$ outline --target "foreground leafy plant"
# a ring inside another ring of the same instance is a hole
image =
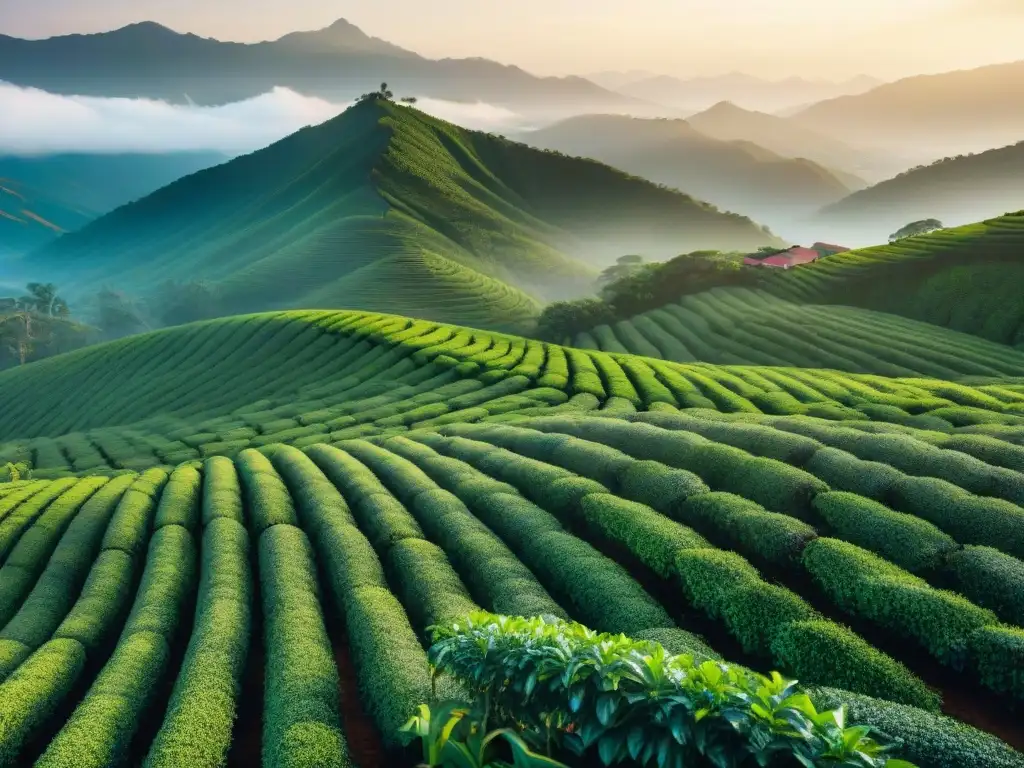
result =
[[[517,768],[567,768],[563,763],[531,751],[525,740],[512,729],[504,728],[486,731],[486,720],[478,719],[482,713],[459,702],[445,702],[432,709],[426,705],[420,705],[419,711],[401,731],[410,738],[419,737],[423,748],[423,762],[419,765],[428,768],[436,766],[447,768],[502,768],[506,766]],[[501,748],[512,755],[512,763],[497,757]]]
[[[605,766],[629,763],[660,768],[682,768],[700,761],[717,767],[792,765],[855,768],[910,768],[912,764],[889,756],[893,747],[874,740],[868,727],[847,726],[844,708],[819,713],[805,693],[774,671],[768,678],[735,665],[711,661],[697,664],[691,655],[671,656],[659,644],[596,632],[553,617],[519,618],[477,612],[452,626],[432,627],[435,642],[428,654],[435,673],[446,672],[460,680],[475,697],[483,735],[489,723],[518,731],[520,739],[532,749],[548,754],[596,757]],[[484,765],[488,763],[442,762],[427,765]],[[441,755],[424,753],[428,761]],[[514,763],[518,765],[549,765],[545,763]],[[430,728],[429,718],[418,726]],[[446,709],[445,718],[458,709]]]

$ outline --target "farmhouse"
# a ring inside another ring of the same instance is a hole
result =
[[[828,254],[821,253],[817,250],[800,246],[794,246],[788,249],[761,259],[751,256],[745,257],[743,261],[744,265],[774,267],[786,269],[813,262]]]

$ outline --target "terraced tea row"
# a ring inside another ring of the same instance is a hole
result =
[[[1020,255],[1024,237],[1024,210],[971,225],[942,230],[880,246],[838,254],[792,270],[765,270],[768,290],[784,298],[803,303],[837,303],[887,311],[1015,346],[1024,345],[1024,301],[1018,288],[1024,276]]]
[[[994,737],[935,714],[946,688],[972,699],[975,720],[1015,738],[1005,702],[1024,697],[1018,679],[1024,580],[1019,544],[997,534],[1000,515],[1018,525],[1024,510],[995,496],[970,496],[984,481],[1012,496],[1021,472],[947,448],[927,446],[874,484],[874,498],[853,487],[872,466],[854,435],[878,436],[826,423],[812,438],[798,431],[804,420],[743,421],[708,413],[636,413],[628,418],[561,416],[522,418],[514,424],[459,424],[299,448],[277,445],[140,474],[0,484],[0,765],[81,766],[255,763],[257,732],[263,765],[376,766],[403,761],[396,732],[417,705],[433,696],[424,647],[426,628],[480,608],[515,615],[554,614],[714,660],[723,656],[759,669],[778,668],[811,686],[816,701],[850,700],[859,718],[907,741],[901,754],[924,768],[967,765],[1022,766],[1024,757]],[[917,482],[975,498],[986,511],[970,517],[902,505],[903,491]],[[963,473],[962,487],[921,476],[938,468]],[[443,678],[437,695],[458,694]],[[338,690],[359,698],[343,705]]]
[[[925,376],[952,379],[967,377],[1024,377],[1024,352],[967,334],[889,314],[851,307],[793,303],[762,290],[739,288],[717,288],[707,292],[685,296],[676,303],[577,336],[573,341],[577,347],[615,353],[627,353],[680,362],[825,368],[843,371],[901,377]]]
[[[951,434],[984,433],[1019,443],[1024,425],[1024,385],[1011,378],[989,378],[973,385],[918,378],[886,378],[809,369],[685,364],[568,348],[518,337],[386,315],[354,312],[286,312],[211,321],[102,345],[0,374],[0,398],[20,406],[0,414],[0,462],[28,462],[39,477],[165,466],[278,442],[302,446],[436,425],[568,412],[626,413],[638,410],[714,409],[722,412],[812,417],[835,421],[892,423]]]

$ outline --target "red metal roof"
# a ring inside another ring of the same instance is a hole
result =
[[[779,254],[763,259],[760,263],[764,266],[778,267],[787,268],[794,265],[794,260],[788,253]]]

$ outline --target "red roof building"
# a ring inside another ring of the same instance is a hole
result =
[[[778,255],[786,255],[790,257],[793,265],[810,263],[822,257],[818,251],[812,249],[799,246],[795,246],[784,253]]]
[[[786,269],[794,265],[794,262],[791,256],[787,252],[768,257],[760,261],[760,266],[779,267]]]

